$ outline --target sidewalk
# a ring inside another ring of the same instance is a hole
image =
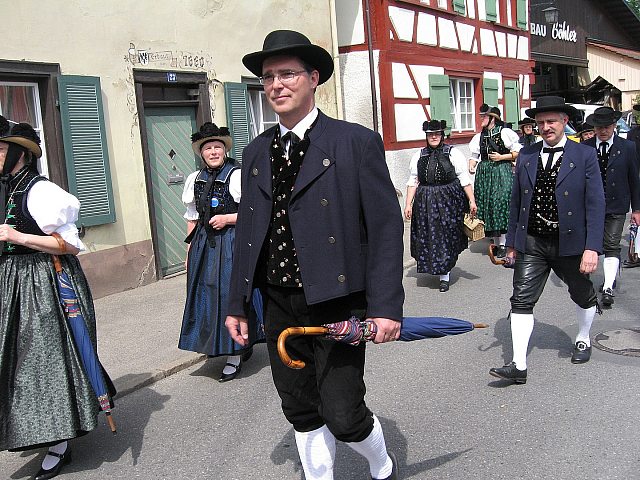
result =
[[[186,274],[181,274],[155,283],[95,300],[98,334],[98,352],[102,363],[114,382],[120,397],[164,378],[205,359],[206,355],[179,350],[177,346],[181,325],[186,289]],[[409,223],[405,222],[405,239],[404,269],[414,264],[409,252]]]

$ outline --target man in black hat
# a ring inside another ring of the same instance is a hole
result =
[[[574,107],[566,105],[562,97],[549,96],[538,98],[536,108],[526,109],[526,115],[535,118],[542,141],[521,150],[515,171],[507,241],[509,263],[514,266],[513,293],[511,300],[511,326],[513,350],[513,361],[503,367],[490,369],[491,375],[521,384],[527,383],[526,353],[534,324],[533,308],[539,299],[551,269],[567,284],[571,299],[577,306],[578,330],[571,359],[572,363],[584,363],[590,359],[591,349],[589,332],[597,307],[597,296],[588,275],[596,269],[602,245],[604,222],[604,194],[596,156],[593,149],[567,139],[563,130],[570,116],[576,113]]]
[[[631,221],[640,226],[640,183],[638,167],[640,161],[634,143],[615,135],[615,128],[617,120],[621,117],[621,112],[614,110],[610,107],[600,107],[587,117],[586,122],[594,126],[595,136],[583,144],[596,148],[603,184],[605,189],[606,207],[604,239],[603,245],[605,258],[603,263],[604,275],[604,283],[602,289],[602,304],[607,307],[611,307],[614,302],[614,284],[620,263],[620,244],[627,213],[631,205]]]
[[[354,346],[316,337],[300,336],[287,343],[296,356],[307,364],[304,369],[294,370],[285,366],[277,355],[277,337],[289,326],[313,326],[347,320],[351,315],[374,320],[378,328],[375,343],[394,341],[399,334],[404,294],[402,285],[403,223],[395,190],[391,182],[380,136],[361,126],[329,118],[315,107],[315,89],[333,75],[333,59],[327,50],[312,44],[307,37],[295,31],[279,30],[266,36],[262,50],[245,56],[242,63],[261,80],[267,99],[279,117],[279,124],[261,134],[244,149],[242,177],[243,196],[237,220],[235,250],[227,325],[236,342],[243,345],[247,342],[247,315],[253,287],[260,287],[264,301],[265,330],[274,382],[282,401],[283,412],[293,427],[306,479],[332,479],[336,438],[367,458],[373,479],[398,479],[396,459],[387,453],[380,423],[364,403],[365,385],[363,379],[365,359],[365,345]]]

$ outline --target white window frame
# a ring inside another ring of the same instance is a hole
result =
[[[274,113],[276,118],[275,121],[266,121],[265,119],[263,105],[265,104],[266,96],[264,90],[253,89],[249,88],[247,92],[249,106],[250,128],[251,134],[253,139],[266,130],[277,124],[279,120],[278,115]]]
[[[0,81],[0,86],[9,86],[30,87],[34,88],[34,94],[33,98],[35,99],[34,112],[36,123],[33,127],[41,140],[42,156],[38,161],[38,167],[41,174],[48,178],[49,174],[48,168],[48,164],[46,156],[46,148],[43,127],[42,115],[40,101],[39,88],[37,83],[31,82]],[[0,104],[0,115],[4,115],[2,108]]]
[[[467,78],[450,78],[450,95],[451,113],[453,120],[452,131],[457,132],[475,132],[475,116],[474,107],[475,103],[474,80]],[[463,97],[471,101],[467,103],[471,108],[467,111],[461,112],[460,84],[468,84],[471,97]],[[466,116],[470,123],[467,127],[462,128],[462,115]]]

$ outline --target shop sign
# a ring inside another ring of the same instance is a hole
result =
[[[576,30],[571,28],[564,20],[562,23],[556,22],[550,30],[552,39],[576,43],[577,41],[577,34]],[[534,35],[542,37],[547,37],[547,25],[542,24],[538,24],[531,22],[530,25],[530,29],[531,35]]]

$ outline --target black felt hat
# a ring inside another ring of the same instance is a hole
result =
[[[232,137],[227,127],[219,127],[211,122],[205,122],[200,128],[198,132],[192,133],[191,138],[193,151],[199,156],[200,156],[203,144],[210,141],[219,141],[223,143],[227,152],[232,148]]]
[[[446,130],[446,120],[431,120],[423,122],[422,128],[425,133],[429,133],[442,132]]]
[[[610,107],[605,106],[595,109],[594,113],[588,116],[585,121],[595,127],[605,127],[614,124],[621,118],[622,114],[620,111],[617,111]]]
[[[244,56],[242,60],[243,64],[255,75],[259,77],[262,76],[262,67],[264,60],[270,57],[282,55],[289,55],[297,57],[317,69],[319,73],[319,84],[325,83],[332,75],[334,68],[334,63],[331,54],[323,48],[312,44],[310,40],[304,35],[298,32],[287,30],[278,30],[270,32],[265,38],[262,51],[251,53]]]
[[[566,114],[570,117],[575,116],[578,112],[576,108],[565,103],[565,99],[563,97],[555,96],[544,96],[537,99],[535,108],[526,109],[525,114],[529,117],[534,118],[536,114],[547,112],[561,112]]]
[[[481,115],[487,115],[492,116],[499,120],[501,119],[501,113],[499,108],[490,106],[484,103],[480,106],[479,113]]]
[[[0,121],[0,142],[11,143],[19,145],[30,151],[36,158],[40,158],[42,155],[42,150],[40,146],[41,140],[31,125],[27,123],[19,123],[14,125],[11,129],[7,129],[8,121],[2,117],[6,123]]]
[[[633,110],[640,111],[640,104],[633,105]]]
[[[589,123],[585,121],[579,128],[580,129],[576,132],[576,136],[580,136],[583,133],[591,131],[594,131],[594,126]]]
[[[526,125],[530,125],[535,126],[536,124],[535,120],[531,118],[527,117],[518,122],[518,126],[521,127],[525,126]]]

